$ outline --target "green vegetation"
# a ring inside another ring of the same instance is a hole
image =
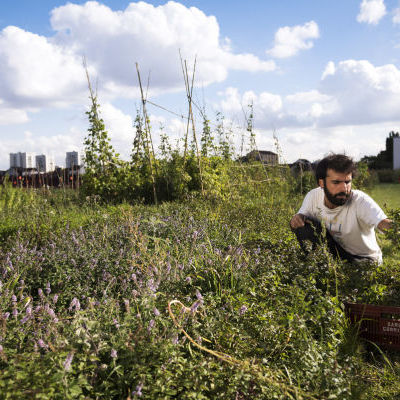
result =
[[[385,184],[379,184],[368,190],[367,191],[376,202],[383,208],[389,208],[393,209],[400,208],[400,184],[393,184],[387,183]]]
[[[379,237],[386,257],[383,265],[354,266],[334,260],[322,249],[305,258],[288,226],[289,219],[302,199],[292,188],[297,186],[286,170],[268,170],[255,163],[245,167],[231,162],[224,191],[189,194],[184,201],[164,203],[160,205],[100,204],[96,195],[83,199],[71,191],[40,191],[1,188],[0,198],[0,398],[83,399],[173,399],[393,399],[400,391],[400,358],[393,352],[387,353],[357,339],[343,312],[343,300],[381,304],[400,304],[400,263],[397,234]],[[177,324],[168,312],[168,303],[179,300],[170,306]],[[399,219],[399,209],[391,213]]]

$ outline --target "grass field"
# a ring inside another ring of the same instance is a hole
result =
[[[381,207],[396,208],[400,208],[400,184],[392,183],[386,183],[377,185],[372,189],[368,191],[371,196]]]

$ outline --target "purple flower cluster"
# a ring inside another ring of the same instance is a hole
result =
[[[69,307],[68,310],[71,311],[76,310],[74,311],[79,311],[81,307],[80,304],[79,300],[75,297],[74,297],[71,302]]]
[[[74,357],[74,355],[72,352],[68,354],[65,361],[64,360],[63,366],[65,370],[65,371],[69,371],[71,368],[72,361]]]

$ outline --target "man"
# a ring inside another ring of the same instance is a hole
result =
[[[331,154],[319,162],[316,171],[316,177],[319,187],[312,190],[307,194],[298,213],[291,218],[290,225],[302,247],[305,251],[304,240],[310,240],[313,246],[321,241],[323,229],[321,223],[326,229],[326,241],[330,252],[335,256],[352,262],[366,260],[371,260],[378,263],[382,263],[382,253],[377,243],[374,228],[384,231],[391,228],[392,224],[380,207],[366,194],[359,190],[352,190],[352,180],[356,167],[352,159],[342,154]]]

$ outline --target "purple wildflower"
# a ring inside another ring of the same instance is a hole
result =
[[[46,285],[46,289],[44,290],[46,290],[46,294],[49,295],[51,293],[51,289],[49,281]]]
[[[47,312],[51,318],[52,317],[54,320],[56,317],[54,310],[49,307],[47,310]]]
[[[187,276],[185,280],[186,283],[190,284],[192,282],[192,278],[189,276]]]
[[[117,320],[117,319],[114,318],[113,321],[113,323],[118,330],[120,326],[120,325]]]
[[[40,348],[47,348],[47,346],[43,340],[41,339],[39,339],[38,342],[37,342]]]
[[[18,311],[15,307],[12,312],[13,317],[16,318],[18,315]]]
[[[3,314],[3,318],[6,320],[9,318],[10,314],[11,313],[7,312]]]
[[[197,288],[196,292],[196,296],[198,300],[203,300],[203,297]]]
[[[38,289],[38,294],[40,297],[41,299],[43,296],[43,292],[41,288]]]
[[[25,324],[30,318],[29,314],[28,316],[27,314],[20,322],[21,324]]]
[[[202,300],[198,300],[196,301],[195,301],[191,307],[191,311],[193,314],[197,311],[198,307],[202,305],[203,303],[203,301]]]
[[[72,236],[72,240],[75,245],[78,245],[79,243],[74,233],[72,233],[71,238]]]
[[[12,303],[16,303],[17,301],[17,297],[13,294],[11,298]]]
[[[74,309],[76,310],[74,311],[79,311],[80,309],[80,304],[79,300],[75,297],[74,297],[71,302],[69,307],[68,310],[71,311]]]
[[[246,305],[242,305],[239,310],[239,315],[243,315],[248,309]]]
[[[69,371],[71,367],[72,362],[74,355],[73,353],[69,353],[67,356],[67,357],[63,364],[65,371]]]
[[[155,281],[154,283],[154,279],[150,279],[147,283],[147,286],[152,292],[156,292],[158,288],[158,285]]]
[[[154,306],[153,312],[156,317],[160,316],[160,314],[159,310],[155,307]]]
[[[150,321],[148,327],[148,331],[150,332],[154,326],[155,322],[153,319],[151,320]]]
[[[114,349],[112,349],[111,352],[111,358],[117,358],[117,351]]]
[[[132,396],[138,396],[138,397],[142,396],[142,393],[143,383],[139,383],[136,388],[132,393]]]
[[[0,343],[0,353],[4,351],[2,350],[4,350],[2,345]]]
[[[53,303],[56,304],[58,300],[58,296],[59,298],[58,294],[55,294],[53,298]]]
[[[32,306],[31,308],[30,306],[26,308],[26,315],[31,315],[32,313]]]

